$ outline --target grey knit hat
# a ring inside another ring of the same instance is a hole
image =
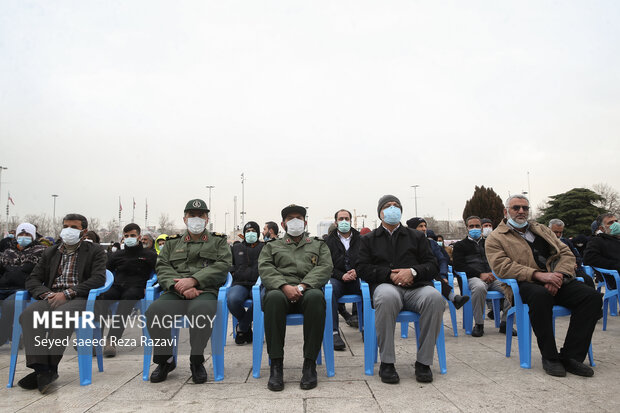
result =
[[[383,195],[379,200],[377,210],[377,212],[380,219],[380,213],[383,208],[384,205],[389,202],[396,202],[401,210],[402,212],[402,205],[400,201],[396,196],[392,195]]]

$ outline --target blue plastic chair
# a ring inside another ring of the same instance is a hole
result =
[[[364,340],[364,366],[365,374],[370,376],[374,375],[374,365],[377,361],[378,353],[378,349],[375,324],[375,310],[372,305],[369,286],[365,281],[361,281],[361,286],[364,310]],[[401,337],[406,338],[407,336],[406,332],[409,322],[413,322],[415,327],[416,338],[418,349],[419,347],[419,336],[420,332],[419,327],[419,313],[408,311],[401,311],[395,321],[401,323]],[[441,374],[446,374],[447,370],[446,365],[445,338],[443,322],[442,322],[436,344]],[[439,281],[434,281],[435,288],[441,293],[441,285]]]
[[[232,276],[228,272],[226,283],[218,289],[217,308],[213,331],[211,337],[212,359],[214,374],[214,381],[222,381],[224,378],[224,349],[226,338],[225,324],[227,319],[226,293],[232,282]],[[149,381],[151,361],[153,352],[147,327],[142,331],[145,338],[143,361],[143,381]],[[144,315],[148,307],[161,295],[162,290],[158,283],[146,289]],[[171,336],[174,343],[178,343],[179,328],[171,328]],[[175,345],[173,349],[173,355],[176,363],[177,357],[178,347]]]
[[[232,320],[233,339],[234,338],[236,338],[237,332],[236,333],[236,328],[238,324],[238,320],[235,316],[231,314]],[[247,309],[253,304],[253,300],[249,299],[245,299],[243,306]],[[228,322],[225,323],[228,324]]]
[[[491,300],[493,305],[493,310],[495,325],[496,329],[500,327],[500,303],[502,298],[504,298],[504,294],[497,291],[487,291],[486,300]],[[473,326],[473,307],[472,307],[471,298],[463,307],[463,327],[467,335],[471,335]],[[465,272],[456,271],[455,274],[460,277],[463,288],[462,294],[467,295],[471,297],[471,291],[468,284],[468,279]]]
[[[92,383],[92,346],[85,346],[81,344],[94,338],[99,342],[101,338],[101,334],[99,322],[94,321],[95,330],[89,327],[83,328],[77,328],[75,331],[78,342],[78,365],[79,369],[80,385],[84,386]],[[14,320],[12,335],[11,351],[9,377],[7,388],[12,388],[14,379],[19,347],[19,339],[22,333],[22,329],[19,319],[28,304],[35,301],[26,290],[16,292]],[[90,290],[87,301],[85,311],[90,312],[94,314],[94,307],[97,296],[109,290],[113,283],[114,279],[113,274],[108,270],[106,270],[106,280],[104,286]],[[103,372],[103,359],[101,345],[96,345],[96,353],[99,372]]]
[[[532,330],[529,317],[529,306],[523,302],[520,296],[518,282],[514,279],[502,278],[496,277],[511,287],[514,297],[514,306],[510,308],[507,314],[506,329],[507,332],[512,330],[515,317],[516,315],[516,320],[518,336],[517,335],[520,363],[520,367],[530,369],[531,367],[531,342]],[[554,335],[555,333],[555,317],[571,315],[571,311],[566,307],[555,305],[553,308],[553,317]],[[506,357],[510,357],[511,353],[512,334],[506,334]],[[595,366],[592,350],[592,345],[590,344],[588,355],[591,366]]]
[[[619,291],[618,286],[620,286],[620,277],[617,271],[615,270],[604,269],[599,267],[593,267],[593,269],[601,273],[601,274],[605,274],[614,278],[616,282],[616,289],[610,289],[606,279],[603,276],[604,287],[605,285],[605,291],[603,299],[603,331],[606,331],[607,321],[607,314],[609,308],[609,313],[613,316],[618,316],[618,305],[620,301]]]
[[[253,346],[253,378],[259,378],[262,361],[263,346],[264,338],[264,314],[260,297],[260,289],[261,281],[259,277],[256,284],[252,287],[253,309],[253,323],[254,327]],[[327,376],[331,377],[335,375],[333,340],[333,329],[331,304],[332,300],[332,285],[328,283],[323,289],[326,303],[326,316],[322,346],[325,357]],[[293,313],[286,316],[286,325],[303,325],[303,314],[297,313]],[[321,365],[321,352],[317,358],[317,364]]]

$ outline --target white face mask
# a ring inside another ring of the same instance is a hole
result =
[[[111,250],[111,252],[116,252],[117,251],[117,247],[112,247]]]
[[[483,227],[482,234],[485,239],[486,238],[490,235],[493,230],[491,227],[485,227],[484,229]]]
[[[71,228],[63,228],[60,233],[60,237],[61,237],[64,243],[70,246],[77,244],[80,240],[81,236],[81,231],[77,229]]]
[[[206,220],[202,218],[198,217],[191,217],[187,219],[187,227],[190,233],[195,234],[200,234],[205,230],[206,224]]]
[[[294,218],[286,223],[287,227],[287,233],[292,236],[295,237],[300,235],[304,233],[305,223],[302,219]]]

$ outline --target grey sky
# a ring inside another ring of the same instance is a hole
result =
[[[123,199],[123,222],[131,219],[131,199],[137,199],[136,222],[144,224],[144,199],[149,199],[149,223],[155,224],[163,211],[180,223],[184,203],[192,197],[209,198],[205,185],[215,185],[212,198],[217,230],[224,230],[224,212],[229,211],[228,229],[232,227],[233,195],[241,196],[240,173],[246,172],[246,220],[277,220],[282,207],[292,202],[310,206],[311,229],[342,207],[376,218],[376,202],[381,195],[392,192],[403,201],[405,219],[414,216],[412,185],[418,184],[418,213],[442,219],[459,217],[475,185],[491,186],[502,196],[528,189],[526,171],[530,171],[533,202],[571,188],[605,182],[618,189],[620,144],[620,3],[614,1],[448,2],[426,1],[93,1],[12,1],[0,3],[0,165],[10,168],[2,173],[2,221],[8,190],[16,203],[10,214],[52,213],[52,193],[58,194],[57,215],[75,211],[107,221],[118,216],[118,195]]]

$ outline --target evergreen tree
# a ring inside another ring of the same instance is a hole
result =
[[[494,229],[500,223],[504,216],[503,211],[504,206],[501,197],[491,188],[486,188],[483,186],[475,186],[475,190],[471,199],[467,201],[463,213],[463,220],[472,215],[478,216],[481,218],[489,218],[493,223]]]
[[[590,235],[591,233],[591,223],[600,214],[606,211],[602,208],[596,206],[595,203],[599,202],[603,199],[600,195],[586,188],[574,188],[566,192],[551,196],[547,206],[541,210],[542,214],[537,220],[542,224],[547,225],[550,220],[556,218],[561,220],[565,223],[564,236],[573,236],[580,233]]]

